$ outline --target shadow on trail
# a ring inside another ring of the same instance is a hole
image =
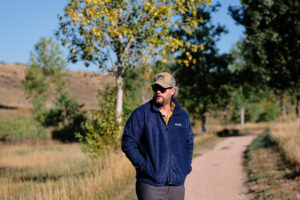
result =
[[[0,104],[0,109],[7,109],[14,110],[19,108],[15,106],[11,106]]]
[[[220,137],[227,137],[240,136],[240,133],[238,129],[224,129],[222,130],[217,132],[217,136]]]
[[[240,132],[240,130],[236,129],[226,129],[226,128],[222,130],[217,132],[218,133],[216,133],[218,137],[237,137],[242,136],[257,135],[257,133],[255,132]]]

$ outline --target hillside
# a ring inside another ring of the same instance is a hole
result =
[[[23,91],[21,82],[25,79],[25,71],[28,66],[22,65],[15,65],[0,63],[0,114],[8,115],[13,116],[23,115],[28,115],[28,110],[32,107],[30,101],[25,96]],[[104,87],[106,83],[113,83],[113,77],[107,74],[89,72],[77,71],[66,71],[66,79],[68,83],[66,89],[70,96],[75,99],[81,103],[85,104],[85,109],[92,109],[97,108],[98,104],[96,97],[99,89],[100,90]]]

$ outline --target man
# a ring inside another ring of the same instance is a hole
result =
[[[181,108],[175,98],[178,93],[178,89],[174,78],[170,73],[163,72],[156,75],[152,87],[154,94],[153,99],[147,103],[137,108],[132,114],[126,124],[122,140],[122,149],[136,169],[136,192],[139,200],[156,200],[161,199],[168,200],[184,200],[184,182],[186,177],[191,171],[191,166],[193,147],[193,135],[188,114]]]

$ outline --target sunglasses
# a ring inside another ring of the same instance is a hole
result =
[[[152,89],[154,93],[155,92],[160,91],[161,93],[165,93],[167,89],[171,89],[173,87],[164,88],[159,85],[155,84],[157,85],[152,85]]]

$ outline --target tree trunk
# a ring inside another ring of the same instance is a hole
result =
[[[118,123],[121,124],[122,122],[122,116],[123,100],[123,78],[122,76],[118,76],[116,77],[117,91],[116,108],[116,118]]]
[[[202,133],[206,133],[206,117],[205,113],[203,114],[202,115],[202,119],[201,117],[202,125]]]
[[[296,109],[297,117],[300,118],[300,95],[297,95],[297,105]]]
[[[245,118],[245,109],[243,106],[240,111],[240,120],[241,128],[244,128]]]
[[[281,108],[281,112],[282,116],[284,116],[285,118],[286,114],[286,109],[283,99],[281,99],[280,104]]]
[[[122,118],[123,100],[123,72],[124,68],[121,62],[118,62],[117,69],[116,77],[117,91],[116,108],[116,119],[119,125],[119,132],[118,137],[121,137],[122,131]]]

